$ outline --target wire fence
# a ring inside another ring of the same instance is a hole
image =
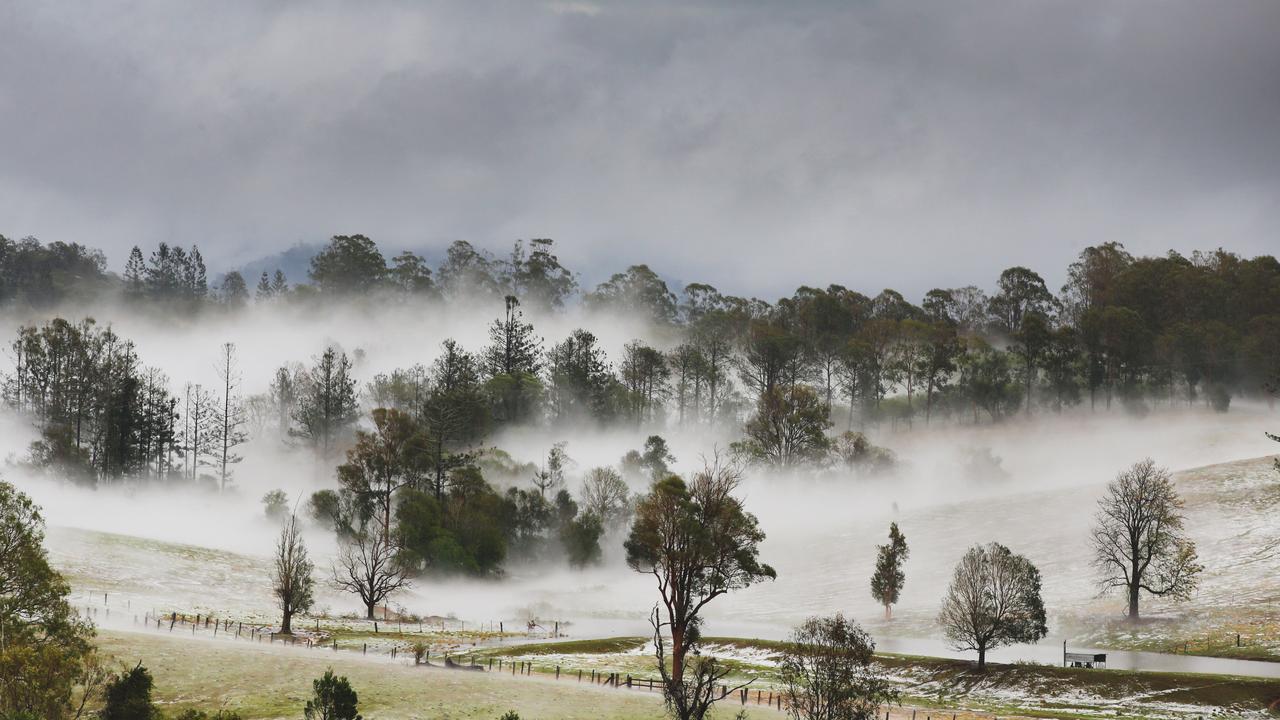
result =
[[[359,653],[363,656],[383,656],[392,661],[411,660],[414,666],[463,671],[481,672],[495,676],[536,677],[616,689],[663,693],[662,679],[594,669],[572,669],[522,658],[472,653],[438,653],[434,663],[429,647],[393,644],[388,647],[370,647],[369,643],[340,647],[337,638],[323,636],[323,632],[313,635],[304,630],[287,634],[276,632],[274,626],[241,621],[209,614],[157,613],[148,609],[140,615],[132,612],[130,601],[126,600],[123,612],[117,607],[115,615],[118,622],[128,622],[154,632],[195,636],[205,632],[211,637],[334,652]],[[714,689],[720,701],[768,709],[784,714],[791,714],[786,692],[776,687],[722,685]],[[902,707],[881,707],[877,717],[891,720],[1000,720],[997,715],[966,710]],[[112,614],[104,592],[101,607],[89,605],[76,608],[86,618],[111,620]]]

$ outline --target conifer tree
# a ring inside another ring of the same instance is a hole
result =
[[[905,579],[905,575],[902,569],[903,564],[909,556],[909,550],[905,537],[900,531],[896,522],[892,522],[890,527],[888,544],[878,546],[876,569],[871,579],[871,589],[872,597],[884,606],[886,621],[892,617],[892,606],[898,602]]]

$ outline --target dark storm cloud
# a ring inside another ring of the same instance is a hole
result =
[[[456,238],[501,250],[517,237],[556,237],[564,260],[592,281],[631,262],[648,262],[672,278],[709,281],[727,290],[773,296],[797,285],[838,282],[871,292],[890,284],[916,296],[932,285],[989,284],[1005,265],[1028,264],[1058,283],[1066,263],[1084,245],[1118,239],[1139,253],[1223,246],[1245,253],[1275,252],[1280,207],[1280,4],[1271,2],[1049,3],[390,3],[135,3],[110,4],[12,3],[0,10],[0,232],[100,245],[120,264],[133,243],[198,242],[212,260],[225,266],[337,232],[365,232],[389,249],[438,247]]]

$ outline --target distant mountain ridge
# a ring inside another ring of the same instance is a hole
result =
[[[326,246],[322,243],[306,243],[300,241],[289,249],[251,261],[238,268],[248,287],[253,288],[264,271],[272,277],[277,269],[281,270],[290,284],[306,282],[311,259]]]

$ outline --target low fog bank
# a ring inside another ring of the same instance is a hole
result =
[[[1274,453],[1262,431],[1280,429],[1280,413],[1264,405],[1238,401],[1224,414],[1198,406],[1158,407],[1143,417],[1084,406],[1059,415],[1042,410],[994,424],[867,428],[871,441],[894,452],[898,463],[890,473],[857,475],[844,468],[793,474],[748,468],[741,490],[768,536],[760,556],[778,570],[779,580],[719,599],[708,607],[708,633],[776,637],[807,615],[840,610],[871,624],[882,614],[867,590],[877,544],[885,542],[889,521],[898,521],[912,549],[894,633],[930,634],[930,622],[957,559],[971,544],[996,540],[1031,558],[1041,568],[1050,614],[1091,601],[1095,594],[1087,557],[1087,535],[1097,496],[1115,474],[1145,456],[1176,470]],[[27,420],[0,412],[0,454],[10,459],[3,474],[39,502],[50,525],[50,553],[78,586],[108,583],[159,607],[235,608],[268,616],[272,611],[267,562],[280,526],[264,514],[262,494],[280,488],[298,510],[315,490],[335,487],[334,463],[264,433],[243,446],[230,490],[222,495],[193,486],[121,482],[90,489],[36,477],[20,465],[35,434]],[[467,312],[388,307],[376,313],[367,305],[316,309],[288,308],[165,324],[106,305],[95,316],[135,342],[142,361],[166,371],[176,391],[186,382],[215,383],[217,347],[228,341],[238,344],[245,394],[264,392],[276,367],[306,361],[334,342],[352,354],[360,389],[377,373],[433,360],[443,339],[452,336],[473,352],[488,344],[488,326],[503,308],[474,306]],[[453,615],[471,622],[549,618],[572,622],[572,634],[643,633],[656,593],[653,579],[625,568],[619,533],[603,539],[603,564],[576,572],[562,563],[508,564],[503,579],[420,579],[391,603],[419,615]],[[485,440],[520,462],[540,463],[553,443],[566,442],[568,489],[575,493],[591,467],[612,466],[656,431],[667,439],[677,473],[691,473],[739,437],[740,428],[582,427],[510,427]],[[602,321],[578,309],[531,320],[549,344],[582,325],[597,333],[611,359],[636,336],[664,346],[643,322],[622,317]],[[334,533],[309,525],[305,534],[319,575],[326,578],[335,550]],[[325,588],[320,608],[340,613],[359,610],[356,600]],[[176,545],[133,544],[119,538],[144,538]],[[6,317],[0,329],[7,337],[20,323]],[[113,539],[66,530],[74,529],[113,534]],[[633,480],[632,493],[646,490]]]
[[[429,303],[406,306],[395,302],[380,305],[368,299],[347,304],[328,303],[315,306],[281,304],[237,313],[209,312],[192,317],[153,316],[146,310],[109,302],[91,307],[71,307],[27,317],[0,312],[0,338],[7,344],[21,326],[37,326],[58,315],[74,322],[88,316],[134,343],[142,363],[166,371],[176,392],[185,383],[218,386],[217,364],[220,346],[228,342],[236,344],[245,394],[265,393],[275,371],[284,364],[307,363],[333,344],[352,355],[361,387],[377,374],[418,364],[429,365],[439,354],[441,342],[451,337],[472,353],[489,344],[489,327],[505,311],[502,300],[485,299],[451,304]],[[604,322],[583,307],[575,306],[559,312],[540,314],[536,308],[521,308],[547,344],[560,341],[576,328],[587,327],[596,335],[608,356],[617,358],[626,342],[653,334],[644,320],[616,314]]]
[[[780,637],[804,616],[840,610],[868,623],[881,635],[925,636],[955,561],[974,543],[996,540],[1031,558],[1043,572],[1045,597],[1051,615],[1092,603],[1096,594],[1088,561],[1087,536],[1097,496],[1116,473],[1146,455],[1175,470],[1259,456],[1275,451],[1261,431],[1276,424],[1277,414],[1264,406],[1238,405],[1225,415],[1194,408],[1159,411],[1141,419],[1118,414],[1039,415],[1003,426],[951,427],[878,434],[874,440],[897,453],[897,470],[877,477],[854,477],[839,473],[805,477],[748,471],[742,486],[748,509],[758,516],[768,536],[761,557],[778,569],[779,579],[718,600],[708,608],[708,634]],[[226,495],[154,486],[103,486],[96,490],[35,478],[12,466],[5,474],[42,505],[51,527],[49,542],[54,559],[79,584],[83,578],[102,578],[154,606],[241,610],[269,616],[268,557],[279,526],[264,516],[260,500],[264,490],[281,486],[294,500],[327,483],[323,469],[308,466],[307,453],[250,451],[234,491]],[[503,579],[420,578],[391,604],[414,614],[456,616],[469,622],[561,620],[573,636],[645,633],[645,617],[657,597],[653,579],[625,568],[618,534],[606,539],[603,564],[579,572],[562,565],[511,565]],[[884,542],[890,520],[899,522],[911,546],[906,585],[892,626],[878,624],[882,611],[868,595],[876,544]],[[643,441],[643,431],[582,432],[569,439],[572,484],[592,465],[610,464]],[[716,437],[673,434],[670,438],[678,472],[695,470],[716,445]],[[319,575],[326,578],[335,547],[332,533],[310,526],[306,535]],[[186,551],[161,550],[117,540],[103,542],[60,528],[77,528],[184,544]],[[518,457],[532,459],[551,439],[519,431],[499,440]],[[358,602],[325,587],[319,608],[336,613],[358,611]],[[1188,526],[1193,538],[1219,529]],[[201,555],[198,547],[229,551]]]

